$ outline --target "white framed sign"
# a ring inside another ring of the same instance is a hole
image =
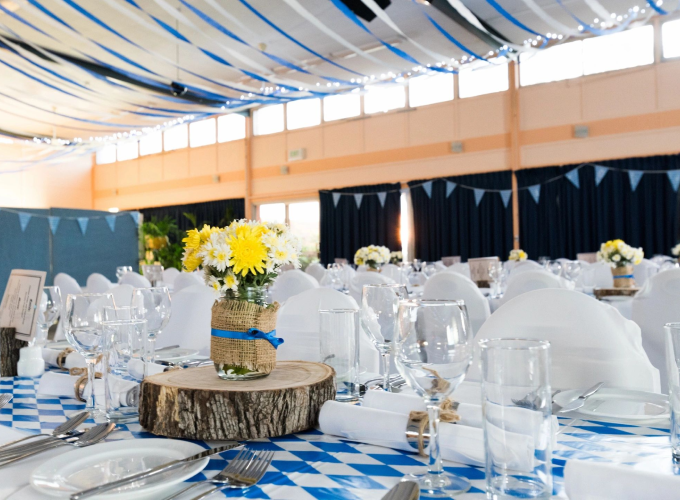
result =
[[[0,306],[0,328],[15,328],[17,340],[30,341],[34,335],[38,312],[38,308],[46,277],[46,271],[14,269],[11,273]]]

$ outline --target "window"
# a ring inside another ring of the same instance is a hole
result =
[[[193,148],[213,144],[216,142],[216,120],[213,118],[203,120],[190,123],[189,127],[190,145]]]
[[[286,203],[275,203],[273,204],[264,204],[259,206],[259,220],[265,222],[272,222],[285,223],[286,219]]]
[[[287,115],[286,113],[287,128],[290,130],[319,125],[321,121],[321,101],[318,99],[304,99],[287,103]]]
[[[284,130],[284,105],[282,104],[262,107],[255,110],[253,114],[253,131],[254,135],[265,135],[280,132]]]
[[[588,75],[629,68],[650,64],[654,63],[654,26],[645,26],[640,28],[624,31],[614,34],[583,40],[583,60],[584,74]]]
[[[520,64],[519,68],[520,78],[520,85],[525,86],[549,82],[558,81],[579,77],[583,75],[583,46],[581,41],[567,43],[534,53],[525,53],[520,55]]]
[[[325,97],[323,100],[324,116],[324,121],[330,121],[342,119],[359,116],[361,112],[361,104],[360,95],[356,93],[347,93],[349,94],[336,95]]]
[[[133,160],[139,156],[139,150],[137,147],[137,141],[131,141],[129,142],[123,142],[119,143],[116,147],[116,156],[118,161]]]
[[[164,132],[164,151],[170,151],[188,147],[188,127],[185,123],[166,130]]]
[[[459,97],[464,98],[478,96],[493,93],[507,91],[509,87],[508,68],[507,64],[499,64],[506,60],[500,57],[494,64],[481,63],[484,65],[477,68],[461,70],[459,74]]]
[[[103,164],[114,163],[116,160],[116,149],[117,149],[115,144],[109,144],[97,150],[96,155],[96,164]]]
[[[246,120],[245,116],[235,113],[225,115],[218,117],[217,122],[218,134],[217,138],[219,143],[222,143],[237,140],[244,139],[246,135]]]
[[[318,201],[292,203],[288,205],[288,221],[292,233],[296,235],[301,241],[301,257],[305,260],[312,260],[317,258],[319,249],[320,211],[320,205]]]
[[[680,20],[676,20],[663,23],[661,32],[662,34],[662,39],[663,57],[666,58],[680,57]]]
[[[381,85],[379,86],[365,86],[366,92],[364,96],[364,111],[368,114],[380,112],[385,112],[394,109],[403,108],[405,105],[405,88],[401,85]]]
[[[153,154],[162,152],[163,148],[163,134],[159,131],[150,134],[140,139],[139,143],[140,153],[141,156]]]
[[[408,88],[409,94],[409,106],[414,107],[452,100],[454,97],[454,89],[453,74],[439,74],[430,75],[417,77],[410,80]]]

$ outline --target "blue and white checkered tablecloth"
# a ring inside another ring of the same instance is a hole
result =
[[[304,433],[249,442],[249,447],[277,451],[269,470],[258,485],[247,490],[228,491],[225,496],[282,500],[379,499],[406,474],[423,470],[426,460],[416,455],[386,448],[346,441],[324,434],[315,429]],[[563,469],[567,459],[588,460],[632,465],[641,462],[670,456],[669,428],[626,425],[582,420],[560,419],[561,428],[553,458],[556,498],[566,498],[563,489]],[[71,413],[84,408],[84,404],[65,397],[42,397],[36,393],[38,379],[18,378],[0,378],[0,393],[11,393],[14,397],[11,403],[0,409],[0,424],[20,429],[49,433]],[[448,462],[444,467],[450,472],[467,477],[472,482],[472,490],[456,498],[463,500],[480,500],[485,498],[484,469]],[[211,477],[226,466],[226,461],[235,455],[237,451],[231,451],[212,459],[205,470],[189,481],[199,481]],[[108,439],[142,439],[156,436],[146,432],[137,424],[127,424]]]

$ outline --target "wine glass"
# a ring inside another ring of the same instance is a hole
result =
[[[362,302],[360,315],[362,327],[381,354],[381,369],[383,376],[383,387],[385,391],[391,392],[391,387],[389,382],[390,364],[393,343],[398,335],[398,325],[397,320],[399,301],[408,298],[408,292],[405,286],[397,284],[372,284],[363,286],[362,295]]]
[[[559,277],[562,273],[562,265],[560,262],[555,260],[552,260],[546,263],[546,269],[551,272],[555,275]]]
[[[419,259],[413,259],[412,263],[413,267],[416,272],[420,272],[422,265],[424,265],[426,263]]]
[[[435,263],[431,262],[424,265],[423,269],[423,273],[428,279],[435,275],[437,273],[437,269]]]
[[[430,437],[428,471],[424,474],[412,474],[404,478],[419,483],[421,495],[428,497],[448,497],[466,492],[471,486],[467,479],[443,471],[439,441],[440,405],[463,380],[473,358],[472,336],[466,308],[463,301],[443,300],[407,300],[400,303],[398,316],[399,332],[395,345],[396,367],[410,387],[424,399],[428,410]]]
[[[133,319],[145,319],[147,322],[147,339],[145,353],[145,373],[146,371],[146,363],[153,363],[155,356],[155,343],[163,328],[167,326],[171,313],[171,299],[169,291],[167,287],[152,287],[148,288],[134,288],[131,302]]]
[[[500,294],[500,287],[501,279],[503,271],[503,264],[499,261],[493,261],[488,264],[488,273],[490,284],[490,294],[491,298],[497,298]]]
[[[120,266],[116,267],[116,276],[118,280],[119,282],[123,276],[124,275],[129,272],[132,272],[133,270],[131,266]]]
[[[582,270],[582,266],[580,262],[576,261],[571,261],[566,263],[564,267],[564,273],[566,278],[575,283],[581,274]]]
[[[43,291],[41,295],[41,299],[39,304],[36,325],[36,335],[29,345],[34,346],[44,346],[47,341],[49,328],[55,325],[59,319],[62,307],[62,299],[59,287],[55,286],[43,287]]]
[[[104,340],[102,324],[105,320],[105,308],[115,307],[113,294],[108,293],[88,293],[82,294],[68,295],[65,310],[65,332],[66,338],[70,345],[85,358],[87,365],[88,384],[90,388],[86,403],[86,410],[91,411],[94,416],[103,416],[104,412],[97,409],[95,405],[95,366],[99,355],[103,354]],[[104,369],[101,374],[105,385],[107,373]]]

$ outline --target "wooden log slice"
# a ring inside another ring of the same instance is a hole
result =
[[[334,400],[336,392],[333,369],[325,364],[300,361],[279,361],[271,374],[263,378],[246,381],[226,381],[219,378],[212,366],[169,371],[146,378],[141,385],[139,416],[140,424],[150,433],[170,437],[204,440],[241,440],[279,436],[303,431],[316,425],[321,407],[326,400]]]
[[[25,341],[19,340],[15,338],[16,332],[14,328],[0,328],[0,377],[13,377],[18,375],[17,370],[17,365],[20,355],[19,350],[29,344]]]

